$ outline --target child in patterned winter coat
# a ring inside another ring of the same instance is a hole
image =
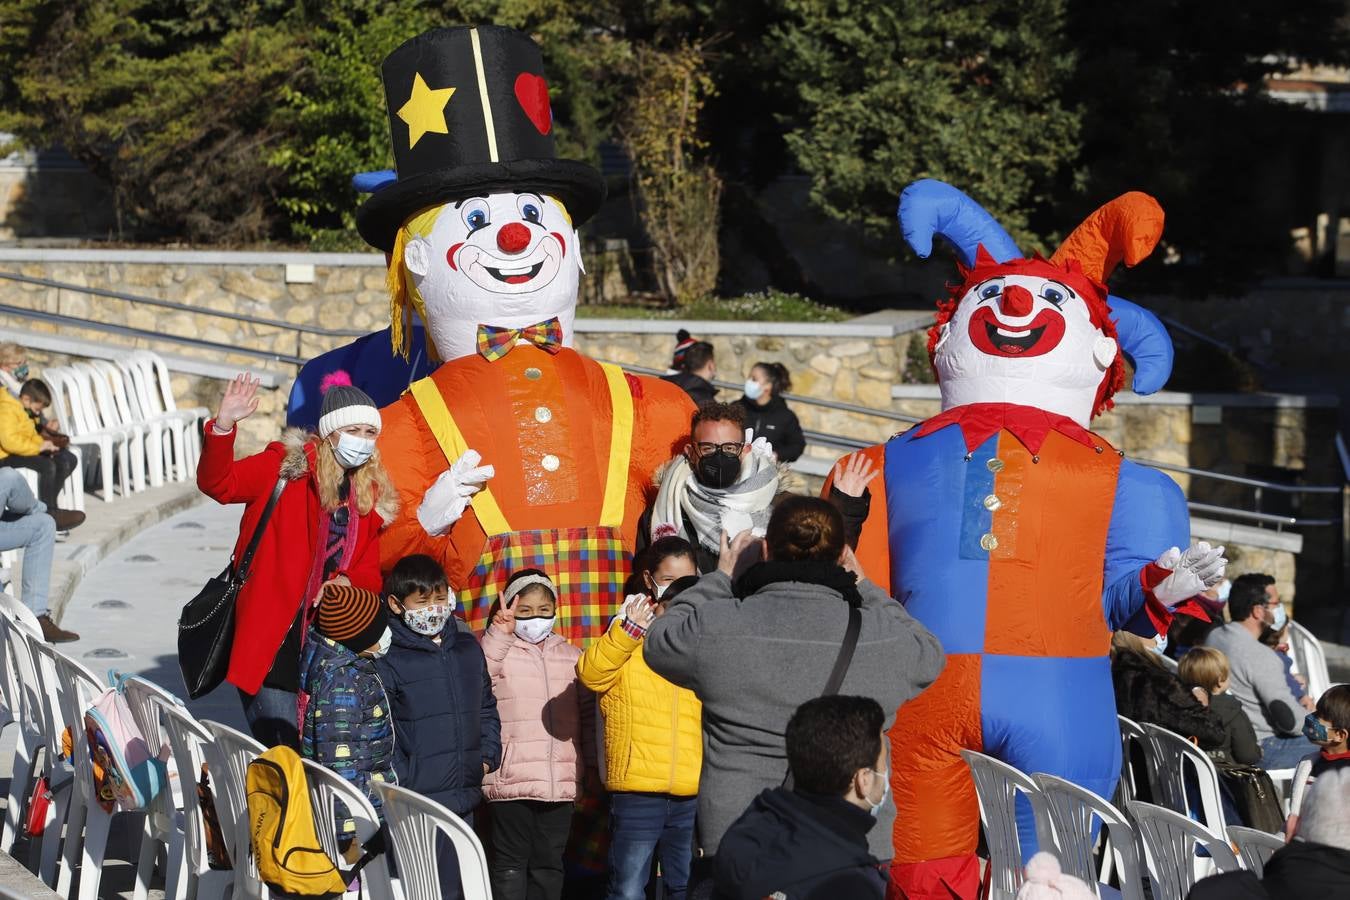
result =
[[[333,583],[324,589],[313,628],[308,635],[300,668],[301,754],[337,772],[364,792],[378,814],[382,812],[381,800],[372,787],[372,782],[397,782],[393,767],[394,735],[388,700],[373,661],[389,652],[391,634],[388,627],[386,607],[379,594]],[[355,837],[355,823],[339,809],[338,836],[345,843]]]
[[[483,795],[490,803],[495,854],[491,874],[493,897],[502,900],[559,900],[563,885],[563,856],[571,825],[574,805],[586,782],[598,788],[594,695],[580,684],[575,668],[582,651],[555,632],[557,591],[548,576],[536,569],[524,569],[512,575],[501,595],[495,614],[481,641],[501,720],[503,754],[500,769],[483,780]]]

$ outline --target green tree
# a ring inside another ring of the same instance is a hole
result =
[[[765,48],[779,77],[774,87],[795,99],[795,108],[779,114],[793,160],[811,178],[813,203],[833,218],[863,225],[876,234],[893,234],[897,191],[915,178],[934,177],[960,186],[988,208],[1020,240],[1032,239],[1031,216],[1051,201],[1056,185],[1070,179],[1078,156],[1079,113],[1059,100],[1074,72],[1075,53],[1064,32],[1065,0],[1001,0],[976,4],[952,0],[897,0],[886,4],[851,0],[784,0],[785,15],[770,27]]]
[[[252,241],[269,235],[281,173],[264,162],[281,133],[275,118],[275,96],[297,71],[300,49],[291,33],[303,11],[299,5],[266,0],[242,4],[216,4],[195,0],[100,0],[42,3],[8,0],[0,8],[0,129],[33,146],[61,145],[112,186],[119,220],[128,230],[156,232],[216,243]]]

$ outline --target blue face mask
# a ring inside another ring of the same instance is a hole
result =
[[[1279,631],[1283,629],[1288,621],[1286,610],[1282,602],[1274,608],[1271,626],[1274,630]]]
[[[874,804],[870,807],[870,812],[873,817],[877,817],[889,796],[891,791],[890,773],[888,765],[887,770],[877,771],[875,773],[884,783],[884,788],[881,798]]]
[[[1305,718],[1302,734],[1310,741],[1314,743],[1323,744],[1330,742],[1327,726],[1320,721],[1315,713],[1309,713]]]
[[[28,364],[24,363],[14,369],[13,374],[16,379],[21,382],[27,379],[30,372]]]

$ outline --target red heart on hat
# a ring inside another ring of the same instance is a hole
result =
[[[551,129],[552,117],[546,80],[541,76],[525,72],[518,75],[514,85],[515,96],[526,115],[541,134],[548,134]]]

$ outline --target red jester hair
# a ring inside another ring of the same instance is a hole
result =
[[[935,322],[928,332],[928,353],[932,363],[942,326],[950,322],[961,300],[973,287],[990,278],[1009,275],[1023,275],[1049,278],[1066,283],[1078,293],[1087,305],[1091,320],[1108,338],[1117,339],[1116,328],[1110,317],[1105,284],[1085,273],[1075,259],[1061,265],[1047,260],[1038,253],[1030,258],[1013,259],[1000,264],[980,245],[977,249],[975,265],[969,268],[959,263],[960,283],[948,283],[949,297],[938,302]],[[1114,406],[1112,395],[1123,387],[1125,379],[1125,365],[1123,353],[1118,352],[1104,376],[1098,391],[1092,414],[1094,418]]]

